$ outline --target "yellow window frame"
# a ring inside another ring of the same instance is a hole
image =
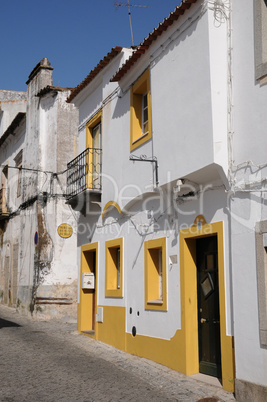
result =
[[[152,125],[151,100],[150,77],[150,72],[148,69],[134,84],[131,89],[130,119],[130,149],[131,151],[143,144],[152,138]],[[145,94],[147,94],[148,120],[148,129],[146,133],[142,133],[142,114],[143,106],[142,108],[143,96]]]
[[[105,297],[115,297],[119,298],[123,297],[123,238],[119,238],[107,241],[106,240],[105,247]],[[116,257],[118,248],[120,251],[120,256],[119,265],[120,269],[119,276],[119,282],[118,279],[118,273]]]
[[[145,273],[145,309],[152,310],[160,310],[167,311],[167,301],[166,266],[166,237],[162,238],[145,241],[144,245]],[[159,269],[159,264],[158,260],[159,250],[161,253],[161,275]],[[159,294],[159,290],[160,286],[161,288],[162,295]]]

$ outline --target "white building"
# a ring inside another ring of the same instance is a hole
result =
[[[209,0],[185,0],[135,49],[114,48],[70,95],[67,101],[79,108],[79,156],[69,164],[67,191],[70,205],[80,212],[78,227],[78,246],[80,250],[80,277],[78,319],[78,330],[128,352],[154,360],[186,374],[203,373],[221,378],[224,389],[235,392],[239,401],[265,400],[267,389],[267,279],[266,275],[267,223],[266,189],[267,71],[267,6],[265,0]]]
[[[65,202],[66,172],[66,163],[76,153],[77,141],[75,131],[78,115],[73,105],[66,104],[66,99],[70,92],[68,88],[54,87],[52,83],[52,67],[45,57],[35,67],[31,73],[27,82],[27,93],[11,91],[0,91],[0,157],[1,173],[0,206],[1,251],[0,258],[0,301],[8,305],[15,306],[37,318],[50,318],[75,319],[77,308],[77,286],[76,219],[75,214]]]

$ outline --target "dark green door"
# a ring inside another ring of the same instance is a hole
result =
[[[218,279],[218,263],[217,240],[217,236],[211,236],[198,239],[196,241],[197,271],[198,281],[198,317],[199,339],[199,372],[205,374],[221,378],[221,359],[220,336],[219,292]]]

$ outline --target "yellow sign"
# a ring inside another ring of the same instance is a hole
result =
[[[71,237],[71,236],[73,232],[73,231],[72,227],[68,224],[62,224],[58,226],[58,232],[59,236],[63,238],[67,238]]]

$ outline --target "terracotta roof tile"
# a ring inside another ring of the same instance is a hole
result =
[[[70,88],[47,85],[47,86],[43,88],[38,92],[36,96],[39,97],[41,97],[46,94],[50,92],[61,92],[66,91],[73,90],[73,88]]]
[[[136,46],[136,50],[124,64],[110,80],[112,82],[120,81],[127,72],[146,51],[149,47],[162,33],[168,29],[168,27],[172,25],[174,21],[176,21],[180,16],[184,14],[184,12],[190,8],[192,4],[197,2],[199,0],[183,0],[181,4],[172,12],[170,14],[167,18],[165,18],[163,22],[158,25],[158,27],[153,30],[144,40],[139,46]]]
[[[122,48],[122,47],[117,46],[113,48],[112,49],[98,64],[77,87],[74,88],[71,93],[67,99],[68,104],[69,103],[87,86],[98,74],[105,66],[109,64],[110,61],[114,58],[121,52]]]

